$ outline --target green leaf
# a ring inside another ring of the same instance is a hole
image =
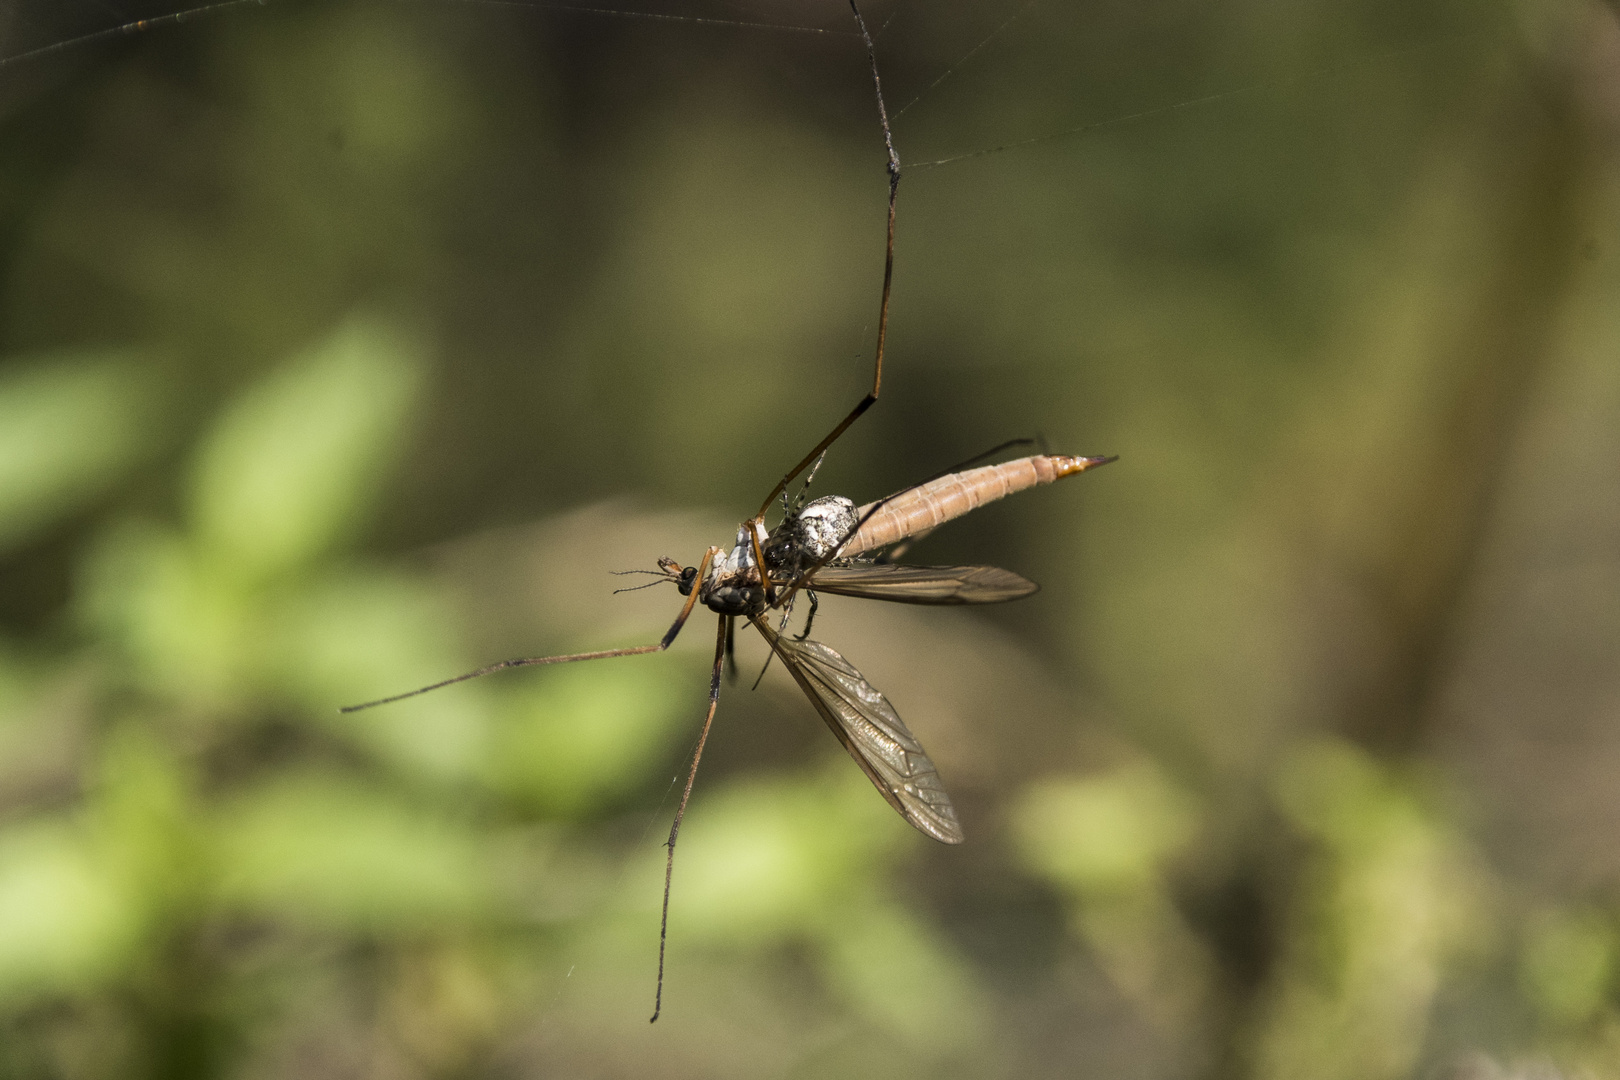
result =
[[[314,775],[286,777],[251,792],[221,814],[221,887],[226,900],[298,923],[344,930],[393,930],[428,927],[475,916],[490,900],[489,872],[476,836],[380,790],[340,776]]]
[[[93,981],[117,966],[130,950],[135,937],[133,907],[116,875],[94,857],[84,839],[60,822],[19,826],[0,834],[0,994],[17,995],[71,991]]]
[[[907,1042],[932,1048],[968,1046],[983,1035],[984,995],[974,982],[971,970],[943,936],[915,914],[891,903],[865,898],[842,907],[835,932],[824,935],[817,960],[833,988],[863,1020]]]
[[[421,380],[423,364],[413,344],[380,324],[357,318],[244,394],[227,411],[201,451],[192,488],[192,508],[199,548],[245,581],[257,581],[302,565],[354,533],[376,495],[377,485],[400,441]]]
[[[683,722],[695,729],[703,699],[672,665],[640,656],[559,667],[527,677],[528,685],[506,694],[508,718],[499,731],[491,764],[494,785],[530,805],[565,815],[578,815],[630,790],[658,763],[667,761],[668,749]]]
[[[1047,878],[1086,895],[1127,893],[1152,888],[1164,861],[1186,847],[1197,827],[1197,813],[1189,798],[1152,766],[1134,763],[1095,777],[1045,780],[1031,786],[1021,799],[1014,819],[1015,836],[1024,862]]]
[[[1592,910],[1548,912],[1530,923],[1522,958],[1521,980],[1527,997],[1545,1017],[1559,1024],[1571,1025],[1586,1022],[1604,1006],[1615,975],[1616,941],[1611,920],[1603,913]]]
[[[836,934],[850,902],[864,902],[873,873],[903,847],[930,844],[893,813],[862,774],[840,754],[809,775],[737,783],[695,800],[683,827],[679,889],[674,900],[686,932],[728,942],[756,943],[799,934],[818,936]]]
[[[355,713],[339,714],[339,707],[414,688],[474,666],[454,645],[456,623],[443,596],[423,582],[399,574],[350,570],[323,576],[278,599],[261,648],[265,682],[304,705],[312,719],[331,734],[370,751],[393,766],[440,779],[477,775],[487,759],[487,690],[476,684]]]
[[[151,400],[130,358],[117,354],[34,363],[0,381],[0,550],[16,545],[93,498],[149,448]]]
[[[228,587],[197,558],[182,536],[173,530],[142,521],[117,523],[97,539],[81,571],[76,599],[78,619],[91,631],[116,643],[133,664],[133,674],[143,687],[197,705],[216,707],[239,696],[257,635],[253,627],[252,610],[239,591]]]

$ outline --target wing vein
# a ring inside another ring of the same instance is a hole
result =
[[[817,570],[803,586],[820,592],[905,603],[937,605],[979,604],[1005,602],[1029,596],[1038,590],[1038,585],[1010,571],[990,566],[914,566],[899,564],[872,564],[851,566],[826,566]]]
[[[953,804],[943,786],[936,767],[882,693],[875,688],[840,654],[820,642],[782,638],[757,616],[750,619],[839,740],[890,805],[917,829],[944,843],[960,843],[964,838]]]

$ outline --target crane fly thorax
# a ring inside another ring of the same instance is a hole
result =
[[[759,614],[769,605],[754,552],[756,542],[763,545],[768,538],[762,523],[756,521],[740,525],[734,547],[713,563],[701,586],[699,597],[708,608],[723,615],[743,616]]]
[[[831,496],[816,499],[787,515],[776,528],[768,533],[759,519],[741,524],[731,551],[714,550],[719,557],[713,560],[700,585],[696,580],[696,568],[680,568],[671,560],[661,560],[660,565],[676,584],[684,596],[699,587],[699,598],[709,609],[724,615],[747,616],[760,614],[774,603],[773,591],[766,588],[760,570],[758,552],[763,558],[772,586],[794,583],[799,577],[833,555],[855,530],[858,520],[855,504],[845,497]]]

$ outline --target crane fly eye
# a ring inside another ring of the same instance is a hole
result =
[[[684,596],[690,594],[694,586],[697,575],[697,566],[684,568],[680,573],[677,583],[679,593]]]

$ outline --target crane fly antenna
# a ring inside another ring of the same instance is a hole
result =
[[[615,589],[612,594],[613,595],[635,591],[640,591],[646,588],[654,587],[669,580],[670,579],[660,576],[660,580],[646,583],[640,585]]]
[[[849,1],[867,52],[888,161],[887,166],[889,184],[885,265],[878,326],[872,389],[837,426],[811,450],[777,485],[764,500],[754,520],[759,520],[793,480],[827,450],[879,397],[893,273],[896,195],[901,175],[901,163],[894,146],[889,120],[883,97],[874,44],[856,0]]]
[[[693,610],[697,597],[697,590],[693,590],[673,624],[660,641],[649,645],[545,657],[521,658],[503,661],[407,692],[340,708],[339,713],[348,714],[414,697],[445,687],[512,668],[573,662],[643,654],[664,651],[672,644]],[[705,554],[698,570],[698,579],[704,575],[719,549],[711,547]]]
[[[657,975],[655,994],[655,1009],[648,1023],[655,1023],[661,1012],[661,997],[664,974],[670,892],[675,849],[679,832],[694,784],[696,774],[717,707],[722,678],[730,618],[721,615],[718,622],[716,652],[712,671],[709,700],[703,725],[693,755],[688,775],[667,842],[666,872],[662,904]]]

